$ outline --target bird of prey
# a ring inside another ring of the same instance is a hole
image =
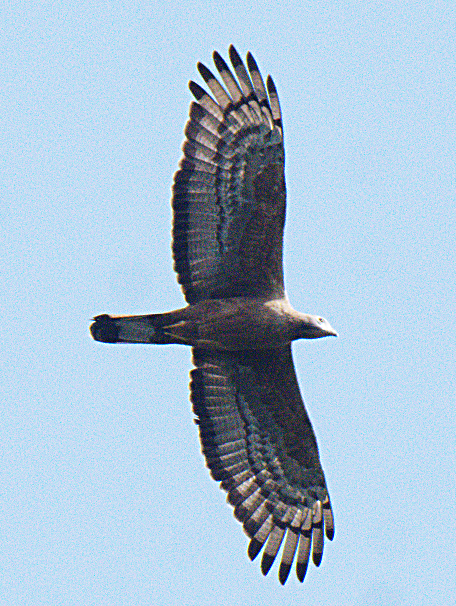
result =
[[[250,540],[248,554],[252,561],[263,548],[261,571],[267,575],[282,544],[279,580],[284,585],[295,559],[297,578],[303,582],[310,555],[318,567],[323,554],[323,536],[334,538],[333,514],[314,432],[302,401],[292,358],[291,341],[338,335],[323,317],[296,312],[290,305],[284,289],[282,255],[286,200],[283,129],[277,91],[270,75],[265,82],[251,53],[246,54],[247,69],[233,45],[229,49],[232,70],[216,51],[212,56],[220,76],[218,80],[203,63],[197,67],[211,94],[192,81],[188,84],[196,101],[191,103],[180,165],[174,179],[172,202],[173,211],[172,246],[175,269],[188,306],[174,311],[138,316],[96,316],[90,330],[94,340],[110,343],[182,344],[192,346],[194,368],[191,372],[191,396],[203,452],[212,476],[228,494],[227,498]]]

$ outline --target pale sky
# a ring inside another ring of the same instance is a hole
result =
[[[455,12],[451,2],[272,2],[90,2],[5,2],[0,10],[1,102],[1,231],[6,242],[6,266],[2,270],[2,363],[0,605],[147,606],[240,606],[314,604],[337,606],[440,606],[454,602],[455,578],[455,218]],[[98,313],[129,314],[165,311],[185,304],[172,269],[170,246],[170,185],[178,163],[189,102],[188,79],[200,80],[195,65],[200,60],[212,68],[211,52],[217,48],[225,58],[232,42],[243,57],[250,49],[264,74],[274,76],[284,114],[288,211],[285,238],[285,274],[288,296],[296,309],[325,316],[339,333],[339,339],[295,343],[293,350],[303,396],[315,429],[335,514],[336,538],[327,544],[320,569],[311,566],[302,586],[292,573],[285,588],[279,585],[276,565],[265,579],[247,556],[248,540],[204,464],[189,401],[190,349],[176,347],[110,346],[93,342],[88,333],[89,320]]]

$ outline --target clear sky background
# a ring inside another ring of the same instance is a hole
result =
[[[0,521],[0,605],[197,606],[321,604],[335,606],[433,606],[453,603],[455,588],[455,172],[455,9],[452,1],[406,1],[176,2],[81,1],[77,2],[4,2],[0,11],[1,202],[2,260],[1,330],[2,354]],[[310,567],[304,586],[292,574],[284,589],[278,583],[276,565],[265,579],[246,555],[248,540],[205,467],[188,398],[190,350],[178,347],[112,346],[94,343],[87,332],[91,317],[102,312],[125,314],[156,312],[184,305],[172,270],[170,246],[170,185],[177,166],[190,99],[187,80],[198,79],[196,61],[211,65],[212,49],[225,55],[232,42],[243,56],[252,50],[264,74],[274,75],[284,112],[288,197],[285,262],[287,292],[296,309],[324,315],[340,333],[340,338],[294,344],[294,355],[303,394],[315,429],[335,511],[336,537],[326,548],[321,568]]]

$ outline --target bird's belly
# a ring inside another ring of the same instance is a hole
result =
[[[238,307],[237,309],[227,308],[226,313],[217,313],[212,316],[208,315],[198,326],[196,347],[223,349],[234,351],[248,349],[265,349],[281,347],[291,342],[289,326],[285,317],[266,307],[262,303],[258,303]]]

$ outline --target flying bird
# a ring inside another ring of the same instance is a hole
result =
[[[282,544],[279,580],[284,585],[295,559],[297,578],[303,582],[310,556],[317,567],[322,560],[324,535],[331,541],[334,535],[333,514],[315,436],[300,393],[292,357],[291,341],[338,335],[323,317],[296,312],[291,306],[284,289],[282,255],[286,200],[283,129],[277,90],[270,75],[265,82],[251,53],[246,54],[247,69],[233,45],[229,50],[232,70],[216,51],[213,56],[219,79],[203,63],[197,67],[211,94],[191,80],[189,87],[196,100],[191,103],[180,165],[174,179],[172,202],[173,213],[172,242],[174,266],[188,306],[171,312],[136,316],[97,315],[90,328],[93,339],[106,343],[182,344],[192,346],[194,368],[191,372],[191,399],[205,459],[213,478],[220,484],[250,540],[248,554],[252,561],[263,548],[261,571],[267,575]]]

